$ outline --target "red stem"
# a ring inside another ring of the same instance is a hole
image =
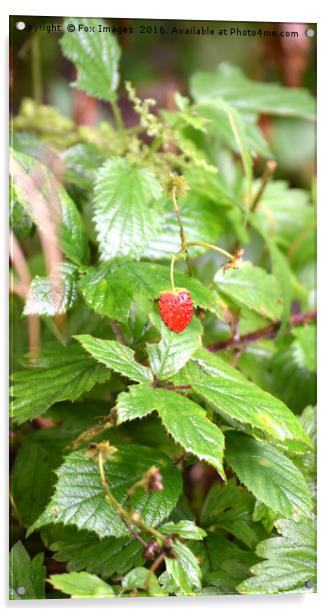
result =
[[[233,336],[226,340],[215,343],[207,347],[209,351],[214,352],[227,349],[241,347],[258,340],[262,338],[271,337],[275,335],[280,328],[281,324],[281,321],[270,324],[265,327],[240,337],[239,340]],[[317,316],[316,310],[313,310],[306,313],[300,313],[292,315],[291,320],[291,327],[304,324],[312,320],[316,320]]]

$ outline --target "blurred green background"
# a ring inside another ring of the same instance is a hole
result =
[[[173,95],[176,90],[187,96],[188,77],[197,70],[213,70],[223,61],[239,66],[251,78],[258,81],[272,82],[276,81],[291,87],[304,87],[316,94],[316,24],[300,24],[241,22],[209,22],[168,20],[102,19],[122,32],[116,35],[122,48],[121,79],[132,81],[141,97],[154,97],[160,107],[172,109],[174,105]],[[40,55],[43,103],[56,106],[63,114],[73,117],[79,124],[95,124],[101,119],[111,119],[111,113],[108,105],[94,100],[68,86],[75,77],[73,65],[63,58],[59,44],[61,32],[29,31],[28,27],[63,24],[63,17],[10,16],[10,62],[11,112],[16,114],[24,97],[33,97],[32,56],[33,39],[37,36]],[[306,121],[281,118],[261,118],[261,126],[267,134],[278,165],[277,174],[298,186],[310,187],[315,168],[315,126]],[[159,32],[163,27],[169,30],[173,28],[208,27],[216,30],[233,28],[283,32],[298,32],[298,36],[230,36],[168,35],[154,32],[155,26]],[[136,121],[124,91],[121,87],[119,103],[126,122],[129,126]],[[18,30],[15,25],[22,20],[26,25],[26,30]],[[142,25],[152,30],[152,34],[140,34]],[[306,34],[307,29],[313,30],[315,35],[309,38]]]

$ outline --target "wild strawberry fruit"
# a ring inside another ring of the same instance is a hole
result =
[[[161,317],[166,326],[173,332],[178,333],[184,331],[191,321],[194,313],[192,300],[189,292],[185,289],[176,289],[175,292],[170,291],[166,291],[161,294],[159,298],[159,308]]]

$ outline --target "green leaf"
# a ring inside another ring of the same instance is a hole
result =
[[[220,119],[225,127],[225,134],[230,135],[230,143],[234,142],[242,161],[243,168],[250,191],[253,177],[252,173],[253,163],[250,151],[248,136],[245,123],[241,115],[237,111],[235,107],[230,104],[223,98],[216,98],[205,103],[197,107],[198,113],[200,113],[209,120],[215,121],[217,125]]]
[[[274,440],[278,443],[290,448],[299,453],[313,448],[313,444],[296,417],[282,401],[261,389],[244,378],[242,374],[218,356],[203,349],[198,349],[187,366],[198,364],[199,368],[190,375],[185,367],[179,381],[190,382],[194,391],[206,401],[217,412],[236,428],[240,425],[245,426],[247,430],[256,429],[259,434],[270,440]]]
[[[161,588],[156,577],[154,573],[143,567],[137,567],[126,574],[122,581],[122,587],[123,591],[128,591],[136,589],[140,589],[145,590],[151,596],[165,596],[165,594]]]
[[[291,280],[292,273],[288,261],[276,245],[275,243],[270,240],[267,243],[270,253],[272,269],[273,274],[278,281],[281,289],[283,302],[283,306],[282,323],[277,336],[279,341],[285,333],[290,321],[291,307],[293,296],[293,292]]]
[[[296,328],[292,331],[295,339],[291,346],[294,358],[297,365],[312,372],[316,372],[316,325],[311,324]]]
[[[244,262],[238,270],[230,269],[227,270],[221,269],[217,272],[214,279],[224,300],[230,299],[240,306],[246,307],[274,321],[279,320],[282,314],[283,308],[283,302],[279,285],[275,277],[264,270],[256,266],[249,262]]]
[[[168,522],[162,525],[159,529],[164,535],[173,534],[179,535],[183,539],[201,540],[205,537],[206,533],[204,530],[196,526],[196,524],[191,520],[181,520],[178,522]]]
[[[297,519],[301,516],[310,516],[312,509],[312,501],[309,488],[302,474],[292,461],[275,447],[271,445],[237,432],[227,432],[226,439],[226,459],[242,483],[261,501],[273,510],[286,517]]]
[[[52,316],[65,313],[74,305],[77,295],[77,281],[76,266],[67,262],[61,264],[60,268],[49,277],[43,277],[37,276],[33,279],[29,289],[23,313],[25,315],[34,314]]]
[[[97,268],[91,268],[86,275],[82,276],[79,283],[79,287],[87,304],[97,313],[122,322],[127,322],[129,315],[129,311],[134,299],[134,295],[139,293],[150,299],[157,299],[162,292],[170,287],[169,267],[147,262],[128,262],[123,264],[114,264]],[[182,288],[186,288],[190,293],[194,305],[207,309],[221,317],[222,315],[219,298],[198,280],[175,271],[175,286]]]
[[[272,238],[281,248],[289,250],[294,242],[303,234],[307,234],[306,230],[311,227],[314,228],[315,220],[315,214],[314,209],[310,202],[309,194],[306,190],[295,188],[289,188],[288,182],[281,180],[278,180],[269,182],[251,218],[257,228],[261,230],[264,238]],[[253,188],[258,189],[257,181]]]
[[[186,329],[181,333],[177,334],[169,330],[163,323],[158,314],[153,314],[151,318],[153,324],[161,330],[161,339],[158,344],[147,344],[147,350],[150,366],[153,373],[160,380],[166,380],[175,375],[187,362],[199,346],[201,346],[201,340],[202,328],[199,320],[195,317]]]
[[[93,358],[102,363],[112,370],[121,374],[134,381],[149,383],[153,382],[153,376],[151,370],[136,361],[134,355],[134,351],[129,347],[115,340],[103,340],[87,334],[85,335],[77,335],[75,337],[83,347]]]
[[[103,165],[97,175],[94,190],[94,216],[101,259],[108,260],[118,256],[127,256],[138,259],[155,236],[160,224],[160,210],[158,202],[162,193],[161,186],[153,173],[147,169],[135,167],[125,159],[119,158],[111,158]]]
[[[295,412],[302,412],[307,404],[315,405],[317,398],[316,383],[317,377],[316,372],[311,372],[304,364],[305,362],[303,352],[298,345],[297,341],[288,339],[288,336],[284,341],[278,352],[274,354],[268,366],[271,379],[271,392],[282,400]],[[309,353],[315,352],[310,348]]]
[[[264,529],[260,524],[253,521],[253,516],[255,501],[254,497],[242,487],[236,485],[232,478],[225,487],[217,482],[214,483],[207,496],[201,513],[200,522],[204,528],[215,527],[223,530],[237,538],[251,549],[255,549],[258,542],[266,536]],[[218,550],[217,543],[215,549]]]
[[[221,235],[225,232],[226,228],[224,217],[224,213],[228,206],[228,202],[223,196],[217,202],[217,207],[215,207],[215,202],[209,196],[195,192],[190,182],[191,189],[185,198],[180,202],[180,214],[184,228],[187,232],[189,241],[216,243]],[[173,207],[172,202],[168,199],[164,209],[160,230],[150,242],[144,253],[145,257],[151,259],[162,259],[169,258],[172,253],[176,253],[180,248],[180,239],[178,227],[178,222]],[[199,255],[207,250],[201,247],[191,247],[189,252],[191,257]],[[215,174],[209,174],[214,179]]]
[[[92,191],[97,172],[102,164],[105,162],[106,154],[99,147],[91,143],[78,143],[65,150],[62,154],[62,159],[65,165],[64,176],[65,183],[68,183],[77,187],[81,190]]]
[[[197,456],[200,460],[204,460],[216,468],[224,478],[224,472],[222,464],[224,443],[224,436],[220,429],[206,418],[204,410],[197,404],[191,400],[173,391],[162,389],[155,389],[145,385],[130,386],[129,392],[122,392],[117,398],[117,415],[119,424],[146,416],[154,410],[157,411],[166,430],[172,437],[179,444],[187,451]]]
[[[250,569],[254,575],[241,583],[237,589],[241,594],[276,594],[286,592],[316,592],[316,532],[314,526],[314,521],[305,519],[298,522],[287,519],[280,519],[275,524],[277,529],[281,536],[270,538],[260,543],[257,547],[256,554],[265,560],[261,563],[255,565]]]
[[[218,141],[225,142],[230,149],[245,157],[246,171],[249,170],[248,177],[252,180],[251,168],[252,164],[251,157],[255,158],[259,154],[265,157],[271,157],[272,153],[264,137],[262,132],[257,125],[257,115],[240,113],[234,106],[228,105],[223,98],[214,98],[199,103],[196,107],[197,113],[207,120],[206,129],[210,136]]]
[[[25,439],[18,451],[15,462],[12,474],[12,485],[13,497],[20,516],[23,522],[27,525],[31,524],[43,510],[47,503],[51,495],[55,477],[53,471],[60,464],[62,451],[52,441],[51,445],[46,439],[44,442],[38,442],[32,437]]]
[[[54,587],[64,593],[69,595],[73,598],[105,598],[114,597],[115,595],[113,588],[101,579],[98,577],[87,572],[69,572],[71,573],[55,574],[50,576],[50,581]]]
[[[118,538],[111,537],[100,540],[94,532],[82,531],[78,531],[73,526],[65,527],[61,525],[49,527],[42,532],[43,538],[46,536],[48,549],[54,552],[53,559],[59,562],[67,563],[67,571],[79,571],[85,569],[90,572],[100,576],[105,579],[109,579],[115,575],[122,576],[133,567],[143,565],[142,548],[140,543],[133,539],[131,535]]]
[[[285,116],[299,117],[311,120],[315,119],[315,101],[311,94],[306,90],[295,88],[288,88],[275,83],[261,83],[250,80],[243,74],[240,68],[223,63],[215,71],[195,73],[191,79],[190,91],[195,100],[200,101],[217,97],[222,97],[238,109],[246,113],[261,113]]]
[[[232,541],[225,538],[222,533],[217,533],[213,532],[208,534],[207,543],[207,552],[212,565],[212,572],[205,577],[207,583],[218,588],[222,594],[236,594],[236,588],[240,582],[246,579],[249,574],[249,569],[259,561],[258,557],[251,551],[244,550],[239,547]]]
[[[71,18],[64,21],[64,31],[69,23],[75,25],[75,32],[67,31],[60,40],[63,54],[76,65],[78,71],[77,80],[73,85],[90,95],[108,101],[115,101],[119,78],[118,68],[121,51],[115,36],[109,31],[100,31],[98,26],[105,27],[105,23],[99,19],[83,18],[75,19]]]
[[[87,260],[89,252],[87,235],[83,225],[81,217],[74,203],[65,190],[57,181],[51,172],[39,161],[26,154],[11,150],[11,174],[16,192],[22,205],[31,218],[49,240],[53,242],[59,236],[61,247],[66,256],[78,265],[83,263]]]
[[[46,567],[43,566],[44,554],[39,552],[32,560],[20,540],[11,549],[9,561],[9,599],[15,600],[36,599],[45,599],[45,581]]]
[[[107,381],[110,377],[109,370],[88,357],[84,351],[77,345],[71,345],[67,347],[62,347],[58,345],[48,345],[35,362],[35,367],[16,372],[12,376],[13,384],[10,392],[14,399],[11,405],[11,415],[15,422],[19,424],[43,414],[54,404],[59,401],[68,400],[74,401],[86,392],[92,389],[95,384]]]
[[[46,509],[29,529],[29,534],[34,530],[50,524],[59,523],[66,525],[73,525],[80,529],[92,530],[101,538],[112,536],[121,537],[128,535],[129,531],[113,507],[106,500],[98,469],[97,464],[86,456],[84,451],[77,451],[66,456],[65,461],[57,471],[58,479],[55,492]],[[134,510],[141,514],[146,523],[153,526],[160,524],[170,513],[174,507],[181,491],[181,477],[178,471],[165,454],[156,452],[155,450],[132,444],[119,447],[112,460],[105,464],[105,471],[109,484],[109,488],[116,499],[125,507],[127,500],[127,491],[136,481],[140,480],[147,470],[152,466],[156,466],[160,469],[163,479],[164,490],[147,494],[139,489],[132,500]]]
[[[194,594],[193,590],[201,588],[201,571],[197,559],[188,546],[178,541],[172,541],[172,548],[176,556],[176,559],[169,558],[165,558],[166,568],[170,578],[179,590],[181,594]]]

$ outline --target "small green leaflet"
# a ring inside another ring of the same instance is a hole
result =
[[[215,482],[209,492],[206,499],[201,513],[200,522],[204,528],[215,527],[229,533],[238,539],[250,548],[254,550],[258,542],[265,538],[266,534],[261,524],[254,522],[253,517],[255,499],[244,487],[236,485],[234,479],[231,479],[226,486],[222,486],[219,482]],[[218,548],[216,543],[215,550],[217,553]],[[211,543],[210,550],[214,544]]]
[[[276,83],[261,83],[251,80],[244,75],[240,68],[232,66],[226,63],[221,63],[215,71],[195,73],[191,79],[190,90],[194,100],[201,101],[221,96],[239,110],[246,113],[262,113],[285,116],[300,117],[309,120],[315,120],[316,106],[313,96],[307,90],[295,88],[287,88]]]
[[[245,379],[241,373],[219,357],[203,349],[198,349],[187,366],[196,364],[200,367],[190,375],[189,369],[183,368],[183,374],[178,382],[184,381],[191,384],[195,392],[200,396],[228,421],[236,427],[240,424],[244,425],[249,430],[256,428],[264,437],[279,442],[299,453],[313,448],[313,444],[296,417],[284,403],[277,398],[264,391],[254,384]]]
[[[124,262],[90,269],[87,274],[82,276],[79,283],[79,287],[87,304],[97,313],[122,322],[126,322],[129,316],[129,311],[134,299],[134,294],[140,294],[151,299],[157,299],[161,293],[170,287],[169,267],[157,264],[145,262]],[[219,298],[216,293],[211,291],[197,279],[191,278],[180,272],[175,271],[175,286],[182,288],[186,288],[190,293],[194,305],[207,309],[221,317],[222,315]]]
[[[26,154],[11,150],[11,159],[10,170],[17,195],[21,204],[43,234],[52,241],[59,235],[60,245],[66,256],[75,263],[79,265],[87,260],[89,252],[87,235],[79,212],[71,198],[62,186],[58,182],[48,168],[38,160]]]
[[[268,183],[256,208],[253,214],[250,215],[250,219],[266,240],[270,238],[282,249],[289,249],[299,236],[311,227],[314,227],[315,213],[314,209],[310,201],[310,196],[307,190],[295,188],[290,188],[287,181],[281,180],[275,180]],[[259,182],[254,183],[254,190],[258,190]]]
[[[201,580],[202,574],[196,557],[187,545],[175,540],[172,543],[172,548],[176,555],[176,559],[165,558],[167,572],[170,578],[180,592],[179,594],[194,594],[193,591],[201,588]]]
[[[59,523],[66,525],[73,525],[80,529],[94,531],[101,539],[108,536],[119,537],[125,536],[130,533],[114,509],[106,500],[96,462],[90,459],[80,450],[66,456],[65,461],[56,472],[58,479],[55,492],[46,509],[29,529],[29,535],[36,529],[50,524]],[[131,444],[119,447],[112,460],[105,464],[105,472],[109,482],[109,488],[116,499],[124,506],[127,499],[127,491],[136,481],[140,480],[146,471],[152,466],[157,466],[162,474],[164,489],[148,494],[138,489],[132,500],[134,510],[141,514],[147,524],[156,526],[166,519],[176,504],[181,491],[182,485],[181,474],[166,455],[145,447]]]
[[[118,424],[144,417],[153,411],[157,411],[166,430],[185,450],[197,456],[200,460],[204,460],[216,468],[222,477],[225,477],[222,463],[224,446],[224,436],[219,428],[206,418],[204,410],[196,403],[180,394],[170,390],[155,388],[144,385],[138,385],[129,387],[129,392],[123,392],[118,396],[116,405],[117,411]]]
[[[92,190],[96,177],[98,171],[101,165],[105,162],[106,154],[103,150],[94,144],[90,143],[79,143],[71,146],[62,153],[61,157],[65,165],[64,174],[65,183],[76,186],[78,189],[88,191]]]
[[[91,390],[95,384],[107,381],[110,376],[109,370],[88,357],[84,351],[77,344],[66,347],[51,344],[36,360],[35,366],[16,372],[12,376],[13,383],[10,393],[14,399],[11,404],[11,417],[19,424],[43,414],[55,403],[64,400],[74,401],[87,391]]]
[[[104,364],[112,370],[121,374],[134,381],[149,383],[153,382],[153,376],[151,370],[138,363],[135,359],[133,350],[129,347],[115,340],[103,340],[87,334],[85,335],[79,335],[75,337],[89,354],[96,360]]]
[[[9,562],[9,599],[15,600],[38,599],[45,599],[45,581],[46,567],[43,566],[44,554],[39,552],[32,560],[22,543],[19,541],[13,545],[10,553]]]
[[[55,574],[50,576],[50,581],[55,588],[69,595],[73,598],[105,598],[114,597],[115,593],[111,586],[95,575],[85,572],[69,572],[71,573]]]
[[[312,501],[309,488],[301,472],[289,458],[275,447],[257,440],[249,436],[236,432],[228,431],[226,435],[226,459],[242,483],[261,501],[269,507],[283,516],[298,519],[302,516],[310,516],[312,508]]]
[[[257,547],[256,554],[266,560],[255,565],[250,569],[253,576],[242,582],[236,589],[242,594],[276,594],[286,592],[316,592],[316,533],[314,520],[304,519],[298,522],[287,519],[281,519],[274,523],[280,535],[261,542]]]
[[[202,540],[206,536],[206,532],[201,528],[197,527],[195,523],[191,520],[181,520],[178,522],[168,522],[162,525],[159,529],[164,535],[173,534],[179,535],[182,539]]]
[[[210,120],[217,118],[219,114],[222,122],[226,121],[226,133],[229,133],[235,143],[237,150],[241,158],[244,172],[247,182],[249,194],[252,186],[253,175],[252,171],[253,167],[253,163],[251,155],[249,141],[246,129],[246,124],[237,109],[220,97],[220,98],[209,100],[200,108],[200,106],[197,107],[198,113]]]
[[[207,583],[218,588],[221,594],[236,594],[236,588],[240,582],[246,579],[249,574],[250,567],[259,561],[258,557],[251,551],[244,550],[239,547],[232,541],[226,538],[222,532],[213,532],[208,534],[206,545],[208,555],[212,570],[206,577]]]
[[[280,320],[283,310],[283,303],[281,291],[278,282],[274,276],[249,262],[244,262],[238,270],[226,270],[220,269],[216,274],[214,280],[217,285],[221,295],[226,302],[228,298],[240,306],[246,307],[274,321]]]
[[[124,577],[122,581],[122,588],[124,592],[128,592],[132,590],[139,589],[146,591],[147,594],[151,596],[165,596],[165,594],[161,588],[156,577],[154,573],[149,571],[149,569],[142,567],[138,567],[133,569],[128,573]]]
[[[312,324],[301,327],[295,328],[293,332],[295,339],[291,346],[294,359],[297,365],[312,372],[316,372],[316,325]]]
[[[118,68],[121,51],[115,36],[109,31],[102,31],[106,24],[100,19],[81,18],[77,19],[69,18],[64,21],[64,31],[70,23],[76,28],[73,32],[67,30],[60,40],[63,54],[76,65],[78,72],[77,81],[72,85],[90,95],[110,102],[115,101],[117,97],[116,92],[119,81],[119,75]]]
[[[34,432],[23,443],[17,453],[12,474],[12,493],[18,511],[22,521],[27,525],[31,524],[44,509],[51,495],[55,478],[54,471],[57,466],[61,463],[62,452],[62,448],[53,441],[44,441],[38,442]]]
[[[154,313],[151,316],[152,323],[161,330],[161,339],[158,344],[147,344],[147,350],[150,366],[153,373],[160,380],[166,380],[175,375],[186,363],[201,344],[201,340],[202,328],[199,320],[195,317],[183,332],[178,334],[170,331],[162,322],[158,314]]]
[[[101,259],[105,261],[118,256],[126,256],[138,259],[155,236],[158,230],[161,220],[161,214],[159,201],[162,194],[162,189],[154,174],[148,169],[134,167],[125,159],[117,157],[106,161],[97,174],[94,189],[94,220],[96,228]]]
[[[73,305],[77,296],[77,281],[76,266],[68,262],[63,262],[57,272],[52,273],[50,278],[37,276],[33,279],[29,289],[23,313],[25,315],[33,314],[53,316],[67,312]]]
[[[84,569],[105,579],[109,579],[115,575],[123,575],[133,567],[143,565],[142,549],[140,543],[133,539],[131,535],[119,538],[109,537],[100,540],[95,533],[77,529],[71,526],[56,525],[46,528],[41,534],[49,549],[54,552],[53,557],[55,561],[67,563],[67,571],[79,571]]]

